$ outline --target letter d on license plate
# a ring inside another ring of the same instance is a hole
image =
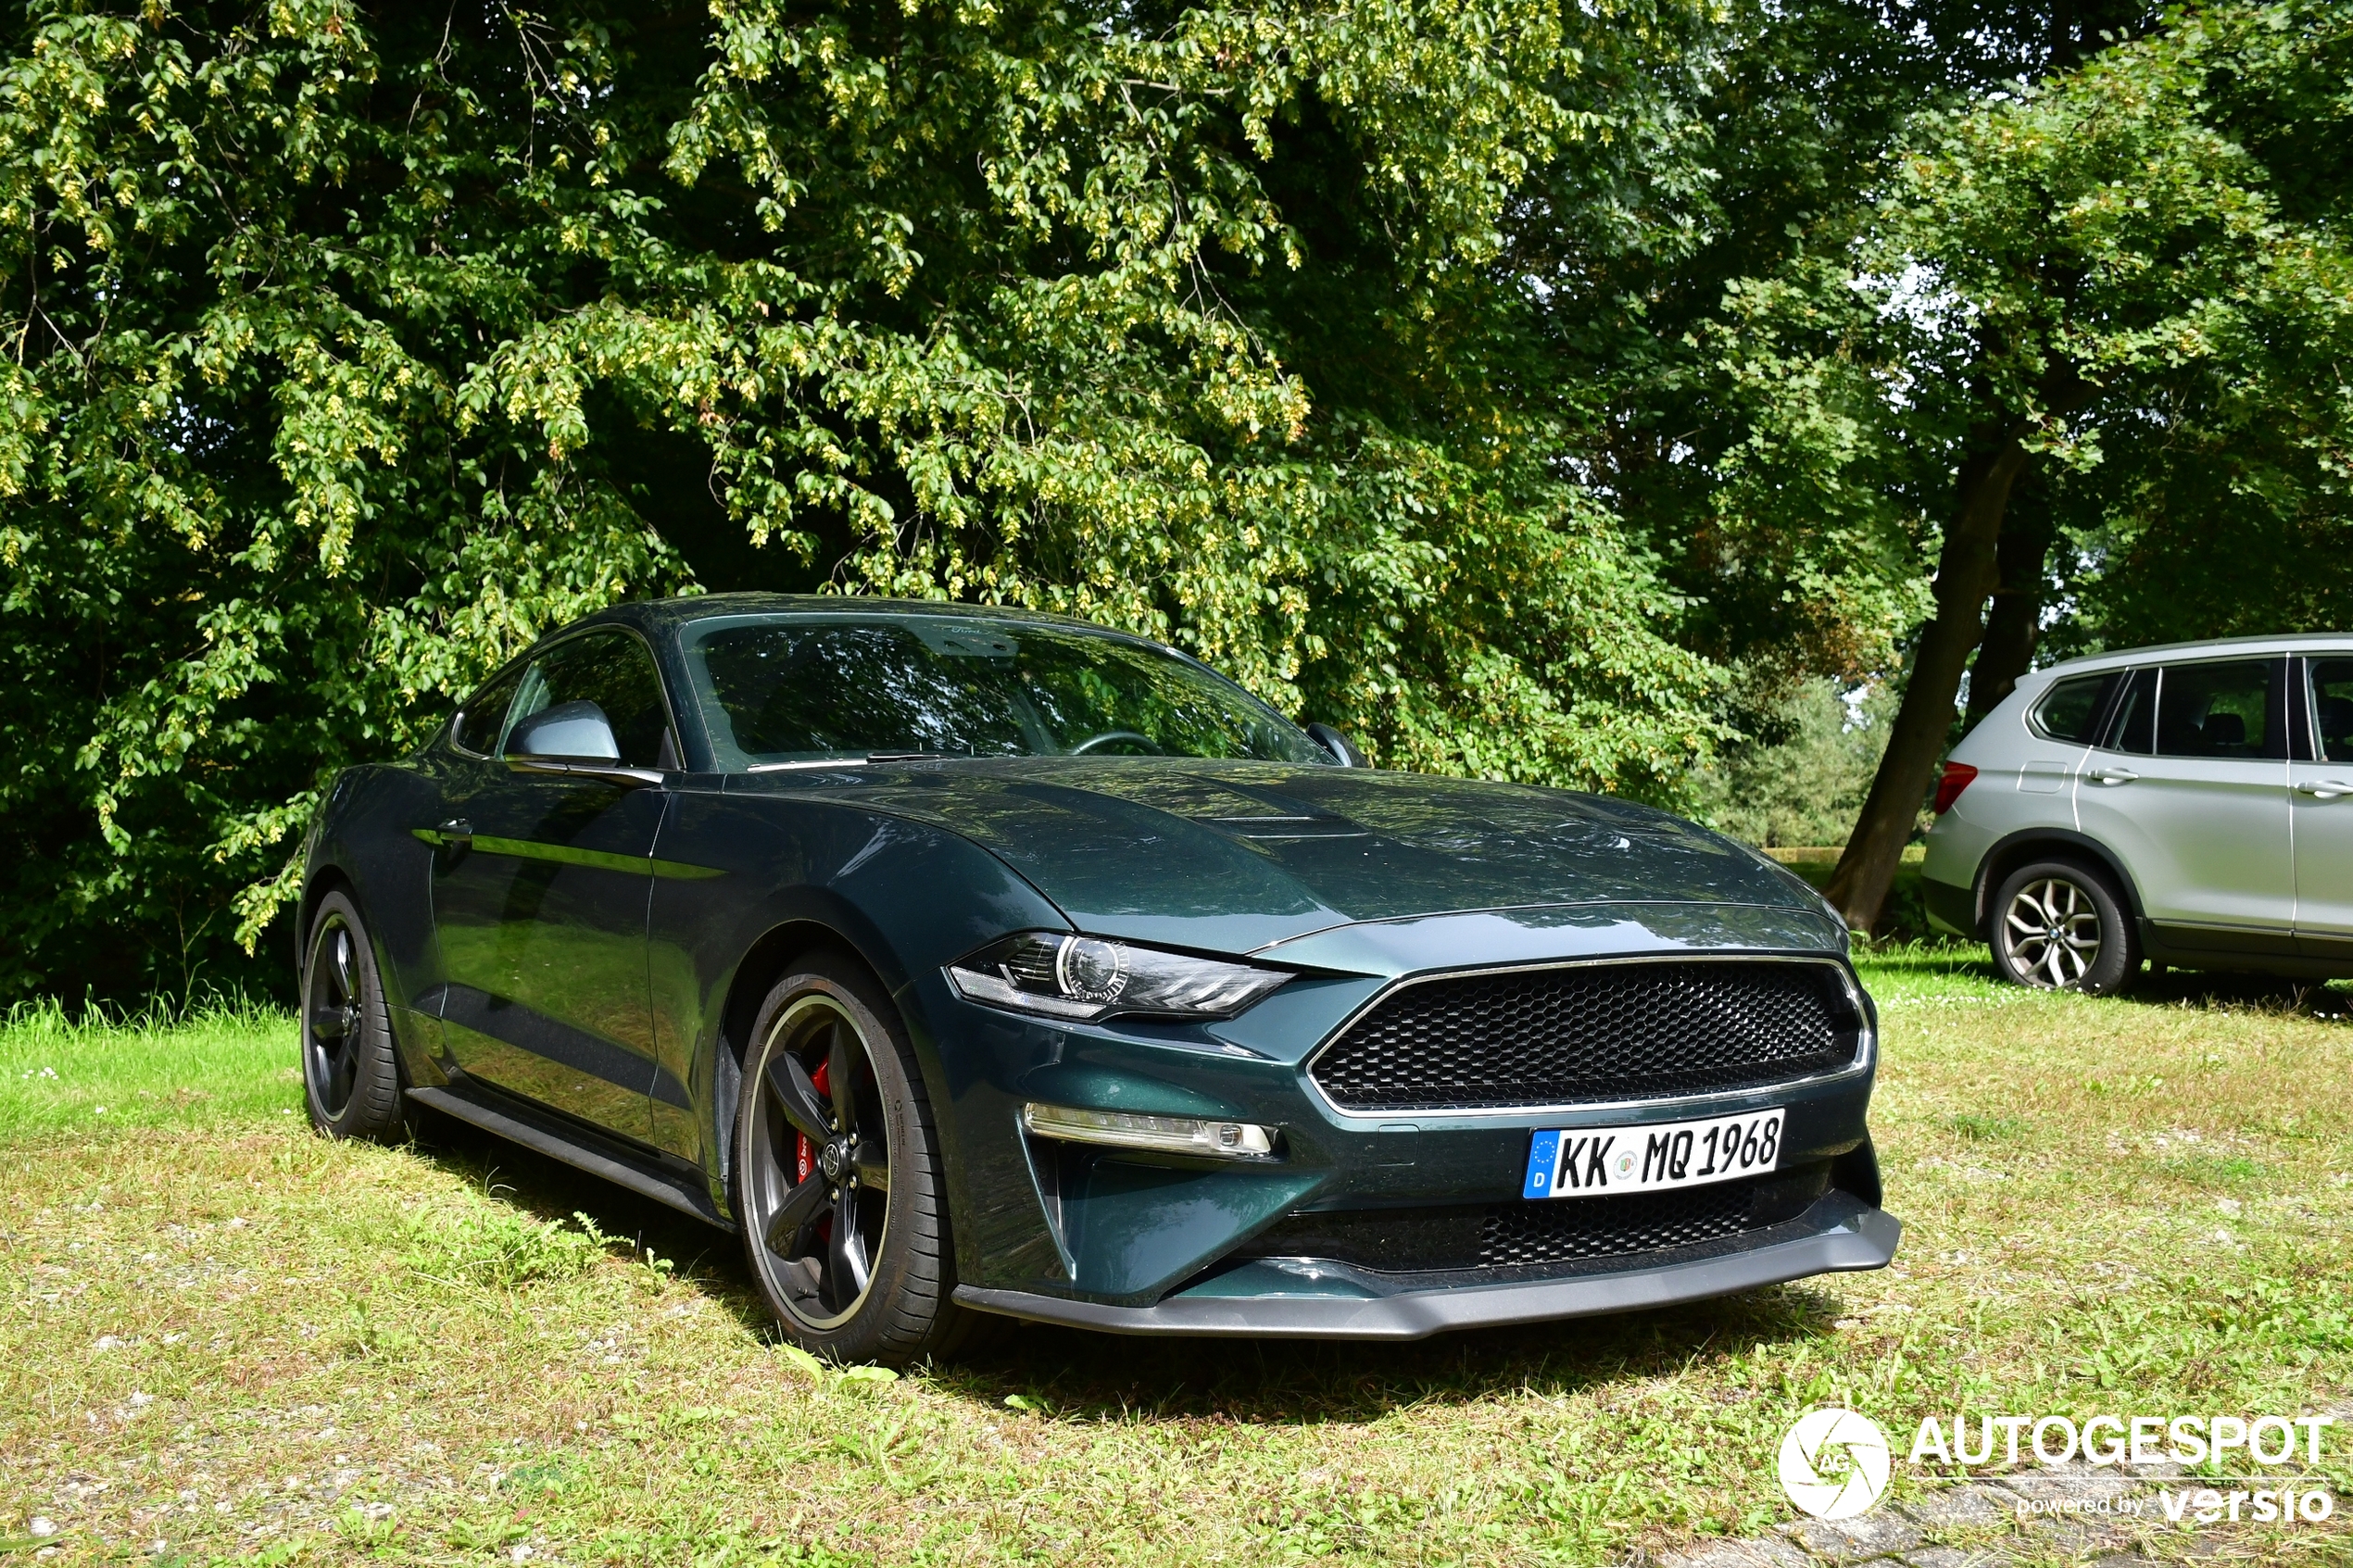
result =
[[[1620,1127],[1537,1131],[1533,1135],[1522,1191],[1530,1199],[1664,1189],[1703,1185],[1773,1170],[1778,1162],[1784,1110],[1776,1110],[1703,1121]]]

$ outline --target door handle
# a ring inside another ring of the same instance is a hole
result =
[[[2353,784],[2339,781],[2325,780],[2299,783],[2295,785],[2296,792],[2322,800],[2332,799],[2353,793]]]
[[[2140,776],[2136,771],[2121,768],[2108,768],[2100,771],[2095,776],[2096,782],[2104,785],[2117,785],[2136,781]]]
[[[472,836],[472,830],[470,820],[459,818],[453,818],[442,822],[435,830],[444,843],[469,842]]]

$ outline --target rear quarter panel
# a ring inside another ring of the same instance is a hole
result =
[[[2045,828],[2071,831],[2076,828],[2075,790],[2089,748],[2048,740],[2031,731],[2026,716],[2051,682],[2046,675],[2026,680],[1951,752],[1952,759],[1980,770],[1951,809],[1938,819],[1929,836],[1923,874],[1931,881],[1962,887],[1972,886],[1986,852],[2001,840],[2025,829]]]

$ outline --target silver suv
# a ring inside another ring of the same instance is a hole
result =
[[[1927,912],[1936,927],[1989,941],[1997,967],[2016,983],[2109,994],[2125,986],[2146,960],[2189,967],[2256,970],[2313,977],[2353,975],[2353,635],[2235,639],[2138,649],[2072,660],[2029,676],[1955,748],[1939,782],[1924,870]]]

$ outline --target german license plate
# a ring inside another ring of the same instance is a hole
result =
[[[1534,1199],[1665,1189],[1709,1184],[1775,1169],[1785,1110],[1776,1110],[1701,1121],[1633,1126],[1538,1131],[1533,1135],[1523,1188],[1524,1198]]]

